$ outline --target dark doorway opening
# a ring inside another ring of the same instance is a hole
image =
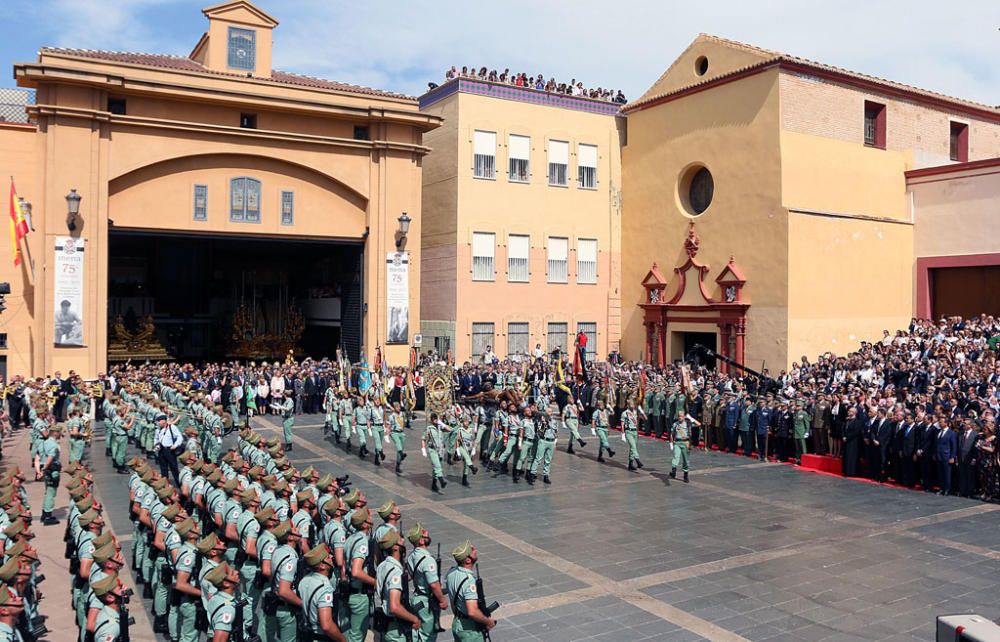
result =
[[[133,348],[150,333],[171,358],[184,361],[210,361],[230,358],[283,360],[290,346],[298,357],[332,357],[341,346],[353,360],[358,356],[361,340],[363,276],[363,243],[351,242],[160,234],[127,230],[113,230],[109,236],[109,360],[115,361],[124,352],[120,335],[133,339]]]
[[[695,346],[700,345],[713,351],[717,351],[717,334],[708,332],[680,332],[682,343],[681,359],[684,355],[695,354],[696,365],[703,365],[710,369],[715,369],[717,360],[702,353],[693,353]]]
[[[930,270],[932,303],[932,318],[937,319],[943,316],[961,316],[967,318],[975,317],[981,314],[1000,315],[1000,266],[971,266],[965,267],[939,268]]]

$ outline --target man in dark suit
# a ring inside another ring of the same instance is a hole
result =
[[[936,484],[936,468],[935,464],[936,450],[936,442],[939,431],[937,424],[920,409],[917,415],[917,425],[920,435],[917,450],[917,457],[919,466],[921,487],[926,492],[931,492]]]
[[[916,482],[917,452],[920,441],[920,434],[917,428],[912,412],[907,412],[902,426],[898,429],[897,436],[898,447],[897,456],[900,463],[900,470],[901,482],[904,486],[913,487]]]
[[[957,437],[946,421],[944,421],[940,430],[936,442],[935,458],[937,462],[939,470],[939,482],[941,490],[938,494],[945,495],[950,494],[951,490],[952,467],[955,463],[957,451]]]
[[[856,406],[851,406],[847,411],[847,418],[844,428],[842,454],[843,458],[842,467],[842,474],[847,477],[855,477],[859,475],[859,460],[863,437],[867,429],[867,422],[859,418]]]
[[[313,401],[318,391],[318,382],[314,372],[310,370],[305,380],[303,390],[304,399],[303,402],[303,412],[306,414],[314,414],[314,410]]]
[[[878,408],[870,422],[865,439],[867,471],[869,479],[881,482],[883,477],[884,454],[882,445],[889,434],[889,422],[884,408]]]
[[[977,467],[976,459],[978,452],[976,445],[981,437],[972,418],[964,421],[964,428],[958,439],[958,456],[959,494],[964,497],[971,497],[976,487]]]

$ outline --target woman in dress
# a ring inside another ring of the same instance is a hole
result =
[[[261,414],[268,414],[268,409],[270,393],[270,388],[265,377],[260,377],[256,388],[257,400],[257,406]]]
[[[1000,501],[1000,488],[998,488],[998,464],[995,428],[990,424],[984,426],[983,437],[976,446],[980,452],[977,458],[977,464],[979,468],[979,476],[981,492],[980,498],[984,501],[993,502]]]

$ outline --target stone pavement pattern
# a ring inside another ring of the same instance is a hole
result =
[[[409,455],[401,477],[393,474],[393,449],[388,445],[386,465],[378,469],[324,440],[319,419],[299,417],[291,460],[298,469],[311,464],[324,471],[349,474],[375,507],[390,497],[401,504],[404,528],[420,520],[441,544],[445,568],[451,567],[449,549],[467,537],[478,547],[487,597],[503,604],[492,637],[495,642],[541,641],[740,640],[934,640],[934,616],[945,613],[975,612],[994,620],[1000,616],[996,597],[1000,584],[1000,506],[869,484],[724,454],[694,452],[690,485],[668,479],[670,448],[662,442],[641,439],[640,455],[647,467],[635,474],[625,470],[624,445],[609,466],[596,463],[596,439],[576,455],[567,455],[563,438],[553,460],[553,486],[518,484],[481,470],[468,489],[459,485],[460,467],[452,467],[449,486],[441,495],[430,492],[429,464],[418,452],[422,422],[406,435]],[[117,535],[130,534],[125,508],[126,478],[111,472],[100,441],[94,441],[97,484]],[[280,433],[280,422],[260,417],[253,426],[266,437]]]

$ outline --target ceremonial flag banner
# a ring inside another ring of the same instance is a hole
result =
[[[65,236],[58,236],[55,241],[54,306],[54,343],[58,346],[84,346],[83,321],[84,255],[85,239]]]
[[[389,252],[387,256],[387,293],[387,344],[407,344],[409,339],[409,295],[408,278],[409,258],[406,252]]]
[[[25,216],[16,193],[15,185],[12,176],[10,186],[10,201],[9,205],[10,227],[11,240],[15,267],[21,264],[21,253],[20,244],[22,239],[27,236],[29,229]]]

